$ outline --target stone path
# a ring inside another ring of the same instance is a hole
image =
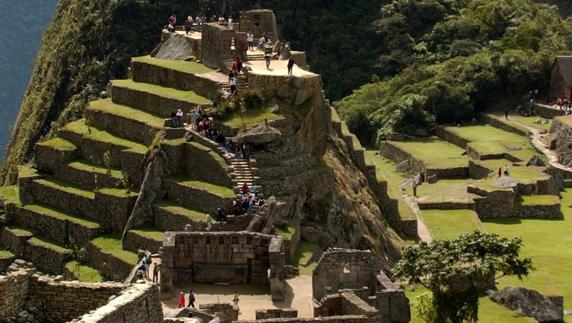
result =
[[[420,210],[417,203],[416,198],[408,195],[403,194],[403,198],[408,205],[415,214],[417,219],[417,229],[420,240],[429,243],[434,240],[430,231],[420,215]]]
[[[220,303],[232,303],[234,291],[237,291],[240,297],[239,305],[240,309],[239,319],[244,320],[251,320],[255,319],[255,309],[261,309],[284,308],[293,308],[298,310],[298,317],[313,318],[312,277],[302,275],[286,281],[292,290],[291,296],[284,301],[280,302],[272,302],[270,291],[267,286],[247,285],[226,285],[204,284],[181,284],[174,287],[174,294],[162,300],[163,308],[169,310],[177,307],[180,291],[185,292],[185,299],[188,300],[188,291],[192,288],[195,294],[196,300],[195,305],[198,309],[199,304]]]
[[[256,60],[252,61],[249,61],[244,64],[251,69],[253,73],[260,75],[288,76],[287,60],[272,60],[269,69],[266,69],[266,65],[265,61]],[[300,77],[313,77],[317,76],[317,74],[307,71],[296,65],[293,68],[293,76]]]

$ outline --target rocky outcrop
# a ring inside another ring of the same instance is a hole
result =
[[[187,60],[190,56],[199,57],[200,51],[200,39],[196,39],[184,36],[186,35],[176,34],[178,33],[171,34],[167,32],[163,32],[164,35],[167,34],[168,38],[160,47],[158,51],[151,56],[160,59]]]
[[[236,136],[233,140],[238,144],[249,144],[257,146],[268,144],[280,138],[281,133],[278,129],[264,125],[259,125],[247,131]]]
[[[528,289],[521,287],[506,287],[501,291],[489,296],[492,300],[513,310],[518,311],[521,315],[534,318],[539,322],[563,322],[563,297],[547,297],[534,290]]]
[[[554,118],[550,131],[550,137],[554,143],[554,148],[555,148],[559,163],[566,166],[572,166],[572,145],[570,144],[572,141],[572,116],[563,116]]]

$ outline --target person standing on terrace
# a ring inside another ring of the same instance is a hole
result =
[[[175,14],[173,14],[169,17],[168,22],[168,29],[171,33],[175,32],[177,19]]]
[[[193,20],[192,16],[188,16],[188,17],[184,24],[185,32],[188,36],[189,33],[192,33]]]
[[[248,49],[252,51],[254,50],[254,35],[250,30],[247,35],[247,37]]]

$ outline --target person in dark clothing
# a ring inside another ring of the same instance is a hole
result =
[[[235,60],[235,62],[237,70],[237,74],[240,74],[243,66],[243,62],[241,61],[240,57],[237,56]]]
[[[506,108],[505,109],[505,119],[507,119],[508,121],[509,111],[508,107]]]
[[[189,292],[189,303],[187,307],[191,307],[195,308],[195,304],[194,306],[195,300],[195,296],[193,291],[192,288]]]
[[[177,111],[172,111],[171,116],[172,127],[175,128],[179,127],[178,126],[178,122]]]
[[[217,214],[216,218],[218,222],[226,221],[225,220],[224,211],[222,207],[218,207],[217,210]]]
[[[288,66],[288,74],[291,75],[293,74],[293,69],[295,62],[293,58],[290,58],[288,61],[287,68]]]
[[[229,70],[228,76],[229,84],[235,77],[235,73],[231,70],[230,72]]]
[[[160,265],[156,263],[154,264],[153,273],[153,283],[158,283],[159,275],[159,273]]]

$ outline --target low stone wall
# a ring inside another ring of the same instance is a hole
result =
[[[529,136],[530,132],[526,127],[516,125],[501,117],[490,114],[481,114],[480,119],[496,128],[510,132],[527,137]]]
[[[132,232],[133,231],[129,231],[126,236],[123,246],[124,249],[129,250],[133,252],[137,252],[139,250],[148,250],[152,253],[158,253],[160,248],[162,247],[162,240],[158,241]]]
[[[435,129],[435,133],[438,137],[455,145],[463,149],[464,149],[468,148],[466,147],[469,142],[469,141],[445,129],[445,127],[439,126],[438,125]]]
[[[97,218],[99,214],[95,204],[95,199],[92,197],[76,194],[66,191],[60,190],[56,188],[37,181],[29,181],[20,186],[26,193],[27,198],[31,199],[31,202],[45,205],[56,206],[60,209],[65,210],[75,215],[93,218]]]
[[[278,309],[259,309],[255,311],[255,314],[256,320],[270,319],[279,318],[297,318],[298,314],[298,311],[291,308],[280,308]]]
[[[125,190],[118,190],[120,189],[112,190],[103,189],[96,191],[95,198],[98,216],[94,218],[100,221],[114,232],[122,232],[125,226],[137,199],[137,195],[133,193],[127,194]],[[124,195],[118,195],[115,193],[120,193]]]
[[[275,95],[287,103],[297,106],[303,104],[315,95],[319,95],[321,93],[322,85],[319,75],[313,74],[302,77],[290,76],[284,76],[260,74],[250,72],[248,75],[249,85],[251,89]]]
[[[66,263],[72,259],[74,255],[71,250],[66,249],[60,250],[56,250],[44,245],[40,242],[30,238],[27,242],[25,250],[25,258],[35,264],[41,271],[53,274],[62,274],[62,270]]]
[[[565,111],[557,109],[555,109],[550,106],[545,104],[533,103],[533,108],[535,112],[539,115],[544,118],[551,119],[559,116],[563,116],[565,113]]]
[[[80,153],[79,149],[69,150],[59,150],[55,149],[51,146],[39,143],[35,145],[36,152],[36,156],[35,160],[36,164],[38,170],[52,172],[60,167],[66,163],[66,162],[79,157]]]
[[[563,116],[554,118],[550,131],[550,137],[555,140],[555,150],[558,158],[558,162],[563,165],[568,166],[572,166],[572,148],[569,143],[572,142],[572,116]]]
[[[477,179],[481,179],[486,178],[494,171],[490,169],[489,169],[477,161],[471,159],[470,161],[469,159],[469,176],[472,178]]]
[[[223,186],[232,187],[232,181],[228,173],[229,168],[225,161],[217,152],[206,146],[193,142],[185,143],[185,173],[195,179]]]
[[[509,159],[513,159],[511,155],[509,158],[509,154],[503,152],[499,153],[491,153],[485,154],[479,151],[473,147],[471,143],[468,143],[466,147],[468,156],[472,159],[475,160],[482,160],[501,159],[505,158]]]
[[[364,315],[342,315],[338,316],[321,317],[311,318],[277,318],[273,319],[253,320],[245,320],[235,321],[238,323],[309,323],[313,322],[334,323],[390,323],[389,321],[385,321],[379,318],[369,318]]]
[[[221,313],[233,321],[233,322],[238,320],[239,311],[234,308],[232,304],[226,303],[212,303],[210,304],[201,304],[199,305],[199,309],[206,312],[214,315],[216,313]]]
[[[479,197],[474,198],[475,206],[475,210],[480,218],[492,218],[509,217],[513,216],[515,195],[516,196],[515,192],[509,189],[504,190],[500,189],[496,191],[486,191],[474,186],[468,185],[468,192],[479,195]]]
[[[461,166],[463,167],[440,168],[426,168],[426,177],[436,176],[439,179],[461,179],[466,178],[469,174],[469,170],[468,166]]]
[[[11,272],[6,275],[0,276],[0,320],[8,319],[12,316],[18,314],[22,309],[28,295],[31,273],[27,271],[21,271]]]
[[[514,216],[522,218],[529,218],[552,219],[562,219],[563,215],[561,211],[561,207],[559,203],[557,203],[550,205],[529,205],[525,206],[523,205],[519,205],[515,208],[514,212]]]
[[[128,322],[162,323],[164,318],[162,310],[160,297],[158,289],[156,285],[142,284],[134,284],[120,292],[119,295],[103,306],[98,308],[93,312],[82,316],[71,322],[94,322],[105,323]]]
[[[68,164],[62,164],[53,170],[54,177],[78,185],[83,188],[91,190],[95,190],[99,188],[108,187],[114,188],[119,187],[122,183],[122,178],[112,176],[106,173],[99,173],[84,169],[80,169],[72,167]]]
[[[187,207],[195,209],[211,214],[216,212],[217,207],[222,207],[226,210],[230,210],[232,203],[232,198],[222,197],[205,190],[191,187],[181,184],[176,181],[171,179],[168,179],[163,182],[165,190],[166,190],[168,199],[176,202]]]
[[[221,87],[221,84],[200,74],[187,73],[150,64],[136,60],[131,62],[131,67],[132,77],[135,82],[141,82],[161,85],[166,87],[170,87],[186,91],[192,91],[203,97],[211,99],[216,97],[218,89]]]
[[[438,210],[473,209],[474,207],[474,203],[471,199],[467,201],[453,201],[431,202],[427,202],[419,201],[418,204],[420,210],[427,210],[431,209]]]
[[[26,243],[30,236],[20,236],[16,235],[13,231],[11,231],[6,227],[0,232],[0,244],[9,250],[17,257],[21,257],[25,254],[26,248]]]

